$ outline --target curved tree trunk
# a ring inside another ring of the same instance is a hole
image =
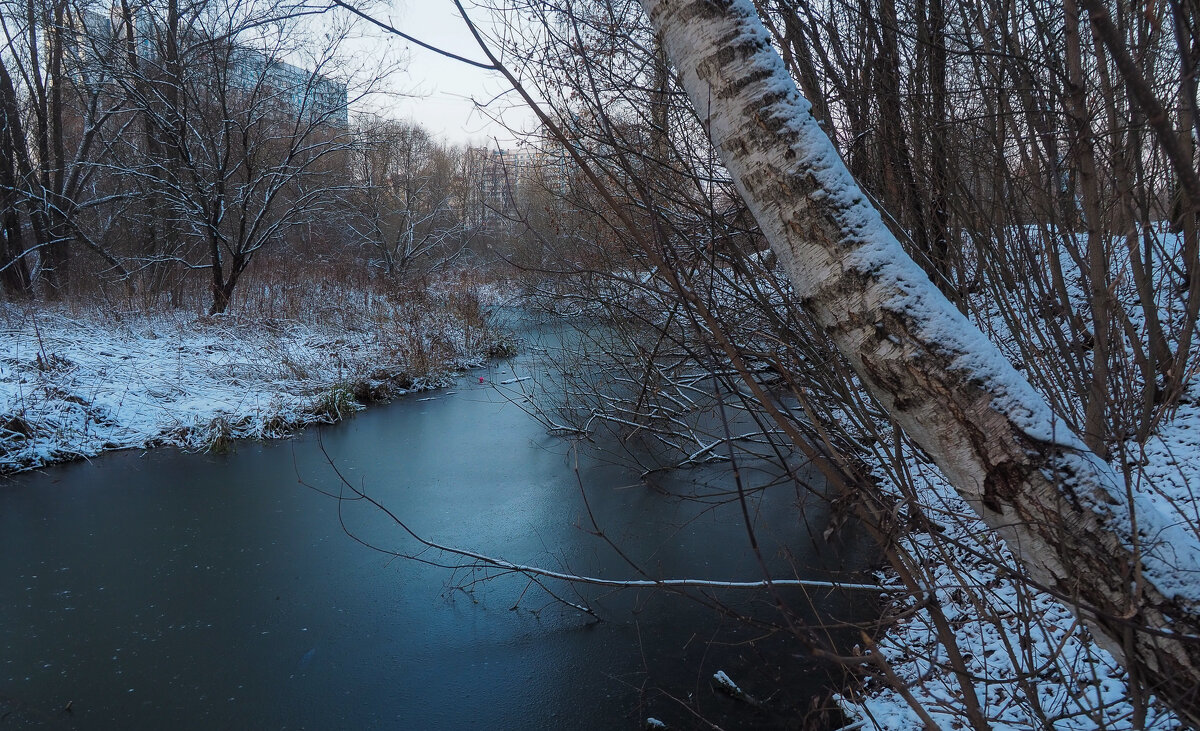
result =
[[[964,318],[906,255],[861,192],[785,70],[749,0],[641,0],[713,141],[804,305],[811,310],[866,385],[900,425],[928,452],[968,503],[1001,535],[1038,583],[1065,599],[1110,650],[1154,691],[1195,724],[1200,715],[1200,548],[1193,537],[1153,509],[1131,498],[1120,478],[1070,431],[977,328]]]

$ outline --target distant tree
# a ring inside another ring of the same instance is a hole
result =
[[[457,257],[469,243],[466,213],[456,195],[459,191],[463,151],[435,141],[426,130],[415,124],[371,118],[359,124],[352,166],[354,185],[349,198],[352,210],[349,216],[350,225],[355,234],[373,253],[372,262],[383,269],[385,276],[394,279],[413,273],[418,268],[425,274]]]

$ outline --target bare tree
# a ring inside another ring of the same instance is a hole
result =
[[[648,0],[645,5],[716,145],[805,307],[813,311],[871,392],[933,458],[964,497],[1024,561],[1036,581],[1067,600],[1118,656],[1137,669],[1181,714],[1200,720],[1200,654],[1195,573],[1200,567],[1195,542],[1149,505],[1132,503],[1119,478],[1069,431],[995,348],[951,306],[907,256],[859,190],[776,55],[752,5],[735,2],[721,8],[698,3]]]
[[[626,387],[643,379],[636,406],[611,399],[586,414],[650,434],[684,457],[713,455],[707,436],[688,425],[684,363],[737,373],[752,402],[801,450],[825,451],[836,467],[840,451],[887,453],[876,441],[893,439],[870,398],[851,407],[864,384],[1026,562],[1034,591],[1051,593],[1073,608],[1129,666],[1133,685],[1165,695],[1184,714],[1196,715],[1195,526],[1152,509],[1098,457],[1105,451],[1124,456],[1165,417],[1194,370],[1191,219],[1176,153],[1152,143],[1172,127],[1131,83],[1189,99],[1189,46],[1175,56],[1151,20],[1118,5],[1118,43],[1080,31],[1075,9],[984,1],[955,5],[831,1],[758,8],[800,85],[821,96],[812,109],[797,93],[749,4],[656,3],[661,37],[637,23],[625,3],[566,3],[545,10],[534,43],[510,55],[539,73],[509,73],[509,79],[547,79],[535,94],[554,110],[542,119],[593,184],[570,198],[572,212],[593,225],[590,238],[571,226],[566,233],[600,253],[558,260],[568,275],[602,281],[615,315],[650,325],[628,345],[646,348],[626,371]],[[779,413],[776,386],[761,374],[837,370],[850,363],[829,388],[864,427],[839,432],[805,395],[806,382],[788,382],[810,417],[806,425]],[[970,724],[987,726],[951,628],[933,605],[928,608],[961,684]],[[661,39],[697,109],[692,117],[661,102],[679,95],[655,62]],[[730,173],[792,282],[773,281],[770,256],[758,254],[759,232],[725,188]],[[905,461],[891,464],[913,522],[932,532]],[[787,361],[761,342],[837,344],[845,361],[813,347],[809,362]],[[905,248],[1000,346],[1000,352],[949,306],[903,253]],[[773,329],[727,327],[760,299]],[[1145,63],[1143,77],[1129,73],[1118,47]],[[561,234],[530,220],[530,228],[547,241]],[[712,159],[702,126],[717,144],[725,165]],[[908,583],[915,559],[892,564]],[[1177,240],[1163,233],[1164,218],[1184,231]],[[1033,716],[1053,722],[1029,692]],[[846,158],[861,187],[839,165]]]
[[[37,274],[47,283],[50,297],[66,293],[71,285],[70,263],[73,249],[84,248],[99,256],[110,273],[124,275],[124,267],[104,248],[83,220],[89,209],[104,205],[106,196],[96,190],[96,168],[91,164],[108,150],[104,133],[119,124],[120,103],[104,93],[108,74],[96,54],[86,25],[87,5],[65,2],[8,4],[0,12],[0,26],[5,42],[2,54],[7,60],[0,72],[0,104],[4,107],[6,142],[12,176],[3,184],[17,209],[10,211],[9,266],[15,273],[14,286],[24,280],[25,257],[36,252]],[[17,233],[18,210],[24,208],[33,241],[18,252],[13,244],[25,236]]]
[[[22,225],[19,207],[22,201],[24,188],[19,170],[31,168],[28,162],[25,136],[11,77],[0,58],[0,116],[3,120],[3,126],[0,130],[0,205],[3,209],[3,274],[0,279],[3,283],[5,293],[11,296],[26,296],[32,293],[32,282],[26,255],[26,238]]]
[[[376,119],[361,121],[353,157],[354,188],[349,198],[351,209],[349,219],[353,232],[378,255],[376,260],[388,278],[395,279],[411,273],[419,262],[426,273],[454,259],[470,243],[464,208],[455,197],[463,152],[434,141],[425,130],[413,124]]]
[[[199,3],[180,10],[173,1],[164,8],[144,6],[123,23],[132,47],[120,78],[131,105],[148,124],[146,153],[138,175],[151,202],[147,211],[178,244],[150,256],[151,261],[163,258],[208,271],[212,313],[224,312],[242,275],[261,252],[286,240],[327,207],[348,184],[348,157],[353,139],[347,123],[348,99],[345,84],[335,78],[339,46],[349,30],[337,29],[311,51],[312,70],[304,70],[281,60],[296,39],[291,18],[298,8],[246,6],[228,7],[219,3]],[[203,251],[203,262],[192,260],[192,246]]]

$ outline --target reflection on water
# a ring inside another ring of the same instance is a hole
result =
[[[692,715],[669,697],[693,698],[725,728],[757,728],[779,721],[715,694],[708,679],[719,668],[780,711],[803,706],[827,674],[802,660],[803,648],[728,619],[693,600],[657,594],[554,587],[572,601],[587,600],[606,621],[600,623],[561,605],[521,578],[398,560],[362,547],[342,529],[385,549],[411,553],[419,548],[378,511],[361,501],[340,503],[300,483],[338,490],[321,444],[346,476],[428,538],[526,563],[610,577],[634,575],[627,563],[592,530],[581,489],[602,532],[651,576],[759,579],[737,505],[701,505],[669,495],[690,490],[687,480],[720,478],[718,471],[693,470],[664,478],[663,490],[646,489],[633,472],[583,456],[578,474],[567,448],[489,385],[531,365],[521,361],[463,381],[461,388],[370,410],[336,427],[271,444],[240,444],[233,455],[186,455],[173,450],[121,453],[0,483],[0,712],[11,726],[33,727],[44,721],[82,728],[577,729],[637,728],[650,715],[690,728]],[[866,554],[858,543],[835,550],[801,532],[792,488],[783,486],[755,498],[756,527],[773,570],[784,576],[796,569],[816,575]],[[870,597],[833,592],[815,596],[829,619],[861,619],[871,614]],[[730,594],[713,597],[745,613],[775,616],[768,598]],[[814,501],[805,518],[820,525],[823,507]]]

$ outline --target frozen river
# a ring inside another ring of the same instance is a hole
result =
[[[633,576],[623,558],[591,533],[581,489],[605,534],[654,577],[761,579],[736,503],[699,503],[674,496],[727,478],[723,470],[709,467],[659,475],[652,490],[631,470],[585,452],[577,475],[568,442],[553,436],[492,385],[540,367],[528,356],[464,377],[457,388],[370,409],[339,425],[270,444],[240,443],[226,455],[185,454],[172,449],[117,453],[0,482],[0,713],[12,727],[64,726],[85,729],[636,729],[651,715],[686,729],[696,720],[677,700],[690,701],[724,728],[760,728],[785,723],[829,680],[827,670],[804,659],[803,646],[729,619],[691,599],[657,593],[580,588],[605,622],[560,605],[520,576],[483,579],[486,573],[394,559],[354,541],[346,531],[388,550],[413,553],[420,548],[370,505],[330,497],[340,489],[320,445],[346,477],[431,540],[532,564],[609,577]],[[783,484],[753,498],[758,534],[773,572],[791,576],[795,565],[815,578],[843,565],[862,566],[869,552],[862,540],[832,548],[807,536],[796,509],[796,490]],[[872,615],[871,595],[818,591],[814,596],[826,620],[861,619]],[[761,712],[714,692],[709,678],[719,669],[769,701]],[[740,592],[718,595],[740,613],[775,618],[769,597]],[[804,520],[820,529],[823,506],[812,500]],[[581,599],[561,584],[553,587],[574,602]],[[798,608],[807,604],[796,590],[787,597]]]

